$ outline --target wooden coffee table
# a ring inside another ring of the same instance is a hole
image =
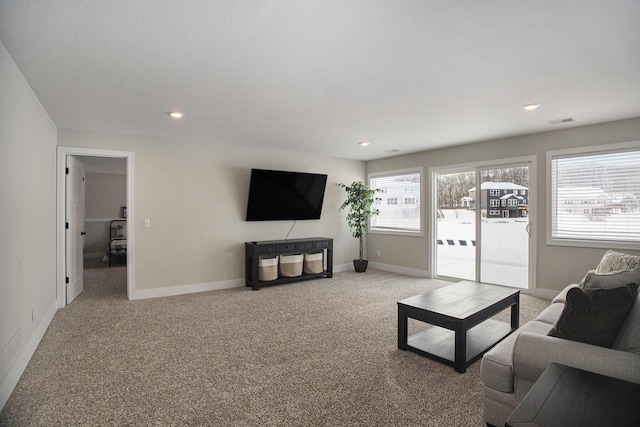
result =
[[[475,282],[463,281],[416,296],[398,302],[398,349],[407,350],[453,366],[458,373],[465,373],[467,367],[498,342],[519,327],[519,290]],[[418,333],[408,336],[408,318],[434,325]],[[511,324],[489,318],[511,306]]]

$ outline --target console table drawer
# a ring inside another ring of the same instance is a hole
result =
[[[296,249],[302,250],[307,249],[311,249],[314,247],[314,243],[312,242],[302,242],[304,243],[300,243],[296,244]]]
[[[258,246],[258,249],[259,253],[269,253],[269,254],[278,252],[278,246],[274,244],[275,245],[264,245]]]
[[[329,246],[330,241],[319,241],[315,242],[315,248],[328,248]]]
[[[282,252],[287,251],[292,251],[296,249],[296,244],[294,243],[282,243],[284,244],[279,244],[277,245],[278,249],[278,251]]]

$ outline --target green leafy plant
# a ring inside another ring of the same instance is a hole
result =
[[[347,198],[339,209],[341,210],[349,208],[346,219],[353,236],[359,239],[359,260],[363,260],[363,237],[367,231],[367,225],[369,218],[379,214],[379,210],[374,208],[374,202],[382,200],[375,194],[384,191],[380,189],[368,189],[366,185],[358,180],[348,186],[339,182],[340,187],[344,188],[347,194]]]

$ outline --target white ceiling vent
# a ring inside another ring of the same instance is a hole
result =
[[[383,152],[388,153],[397,153],[401,151],[402,150],[396,149],[389,149],[391,150],[386,150]]]
[[[553,125],[558,124],[573,122],[575,120],[571,117],[568,118],[560,119],[558,119],[549,121],[549,123]]]

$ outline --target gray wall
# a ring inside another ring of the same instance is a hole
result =
[[[0,407],[3,406],[55,312],[56,288],[56,129],[52,121],[1,42],[0,42],[0,198],[2,205],[0,216],[0,353]]]
[[[547,226],[546,213],[547,206],[546,151],[640,140],[640,118],[573,128],[454,147],[428,151],[367,162],[367,173],[422,166],[424,170],[424,185],[422,196],[425,202],[430,195],[429,168],[434,167],[525,156],[537,156],[537,251],[536,288],[560,290],[567,284],[579,281],[585,274],[587,270],[595,268],[606,249],[583,248],[552,246],[546,244],[546,230]],[[425,237],[412,237],[389,235],[369,234],[367,248],[371,261],[434,273],[430,262],[430,229],[431,217],[426,202],[423,217],[425,228]],[[639,255],[640,251],[622,251]],[[377,249],[381,251],[381,256],[375,256]]]
[[[357,240],[352,238],[346,226],[345,213],[337,211],[343,199],[343,190],[335,184],[365,179],[365,162],[287,152],[226,145],[219,145],[217,141],[189,141],[64,129],[58,129],[58,144],[62,146],[134,151],[134,187],[135,291],[139,291],[242,279],[244,275],[244,241],[284,239],[292,225],[293,221],[249,222],[244,221],[251,168],[278,169],[329,174],[321,220],[298,221],[289,238],[323,236],[334,238],[334,265],[349,264],[358,252]],[[144,228],[144,219],[150,219],[151,228]]]

